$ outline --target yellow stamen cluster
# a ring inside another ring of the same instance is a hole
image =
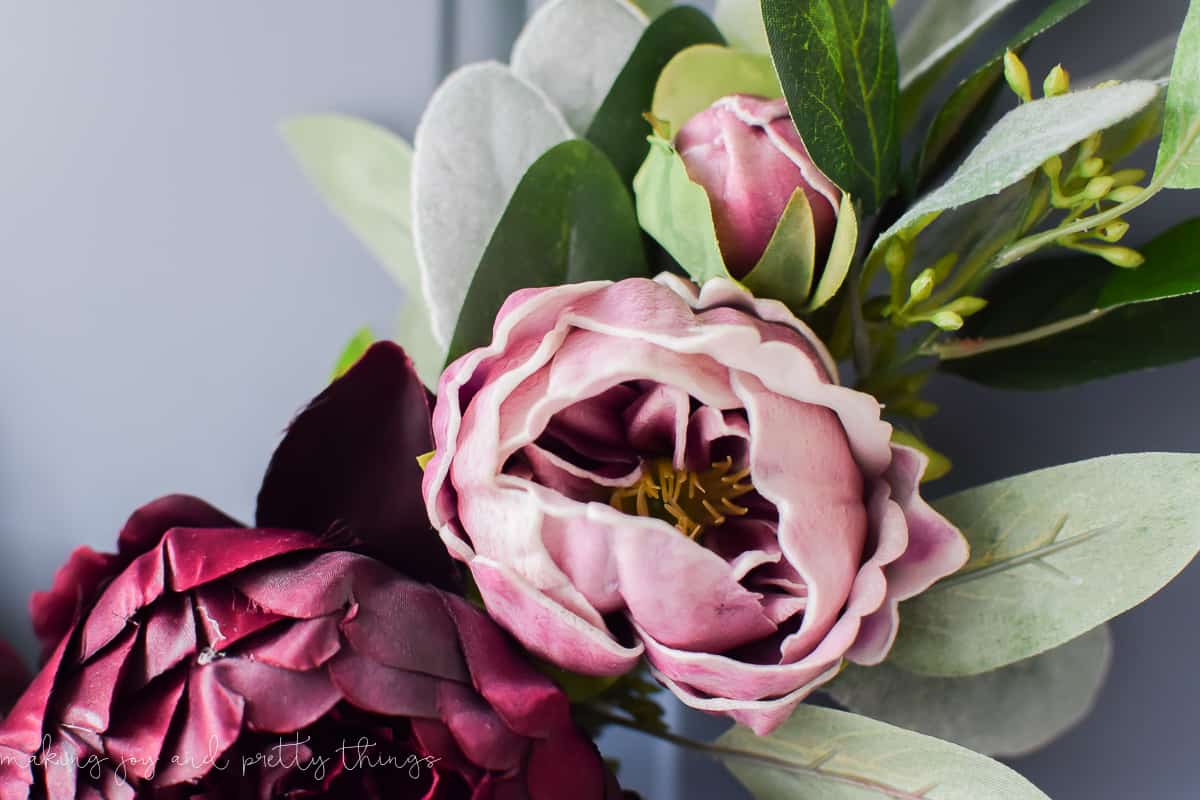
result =
[[[661,519],[670,523],[691,538],[696,539],[706,528],[720,526],[731,516],[744,516],[749,509],[732,501],[753,491],[749,468],[734,472],[732,458],[713,463],[711,468],[700,472],[676,469],[670,458],[659,458],[645,463],[642,476],[634,485],[613,490],[609,504],[622,512]]]

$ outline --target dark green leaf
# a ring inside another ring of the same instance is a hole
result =
[[[609,159],[592,143],[574,139],[551,148],[529,168],[513,195],[488,244],[473,279],[450,345],[449,362],[490,340],[493,321],[506,298],[518,289],[601,279],[618,279],[649,274],[641,234],[628,191]]]
[[[649,128],[642,115],[650,110],[658,78],[663,69],[678,52],[698,44],[723,44],[724,40],[714,23],[697,8],[679,7],[665,12],[647,28],[592,121],[586,136],[610,157],[626,184],[630,183],[647,154]]]
[[[1200,218],[1179,225],[1142,248],[1147,262],[1135,270],[1117,269],[1097,258],[1081,257],[1026,263],[1013,268],[985,292],[990,307],[972,319],[966,331],[967,338],[981,340],[980,353],[972,355],[966,350],[941,364],[941,369],[986,385],[1019,389],[1049,389],[1200,357],[1200,343],[1195,324],[1200,305]],[[1018,337],[1011,347],[1002,347],[1004,337]]]
[[[890,9],[887,0],[762,0],[762,9],[774,61],[794,120],[814,161],[838,186],[863,203],[862,217],[871,216],[894,191],[899,176],[898,75],[899,70]]]
[[[1008,48],[1018,52],[1044,32],[1088,4],[1089,0],[1052,0],[1036,19],[1015,36],[992,58],[968,77],[957,87],[937,114],[928,132],[917,169],[918,186],[939,171],[969,144],[972,137],[963,132],[973,128],[977,113],[987,106],[986,100],[1001,84],[1003,76],[1003,55]]]

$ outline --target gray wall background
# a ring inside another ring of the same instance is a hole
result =
[[[290,114],[332,109],[361,114],[408,135],[446,66],[505,54],[532,0],[358,0],[350,4],[278,0],[159,3],[151,0],[0,0],[0,247],[0,631],[32,654],[33,640],[23,616],[29,591],[48,586],[55,568],[78,543],[107,549],[130,509],[162,493],[187,490],[247,519],[265,462],[289,417],[322,385],[345,338],[364,322],[388,331],[401,296],[389,280],[325,209],[290,162],[273,129]],[[1159,596],[1114,622],[1118,652],[1097,713],[1058,744],[1013,764],[1058,800],[1200,797],[1197,664],[1200,660],[1200,568],[1194,567]],[[926,433],[955,459],[959,469],[938,488],[941,492],[1047,465],[1108,453],[1151,449],[1200,451],[1194,396],[1200,385],[1200,364],[1190,364],[1050,394],[994,393],[948,378],[933,389],[948,412],[927,425]],[[1095,0],[1072,24],[1044,39],[1028,60],[1038,75],[1059,59],[1080,75],[1180,24],[1187,0]],[[618,735],[605,743],[628,766],[628,781],[651,799],[744,797],[715,764]],[[1134,220],[1139,237],[1200,210],[1195,197],[1174,192]],[[721,728],[714,720],[687,717],[688,730],[701,734]]]

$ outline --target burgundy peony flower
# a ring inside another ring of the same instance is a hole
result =
[[[702,289],[666,274],[655,281],[639,279],[518,292],[508,299],[495,324],[493,342],[453,363],[442,377],[434,419],[437,454],[426,467],[424,490],[431,517],[453,554],[469,565],[491,615],[533,651],[569,671],[609,676],[630,670],[644,650],[661,681],[691,707],[729,714],[762,734],[779,725],[807,694],[834,675],[844,658],[870,665],[884,660],[897,632],[898,604],[963,566],[968,550],[961,534],[921,499],[917,488],[926,460],[914,450],[889,444],[891,431],[874,397],[839,386],[831,357],[809,329],[777,302],[757,300],[728,280],[712,280]]]
[[[312,797],[560,800],[568,795],[598,800],[620,796],[596,749],[573,725],[566,696],[519,656],[499,628],[464,599],[424,580],[454,586],[455,570],[424,518],[415,479],[416,456],[431,445],[426,395],[400,350],[379,344],[299,416],[274,457],[259,499],[258,527],[249,530],[200,500],[182,496],[165,497],[135,512],[119,536],[118,553],[101,556],[83,549],[61,570],[52,590],[32,601],[37,628],[51,652],[42,670],[0,728],[0,798],[293,798]]]
[[[692,180],[705,188],[711,204],[719,244],[729,273],[738,279],[749,273],[762,257],[795,190],[803,189],[812,211],[818,262],[822,264],[830,249],[837,223],[842,192],[816,167],[792,121],[786,99],[769,100],[748,95],[733,95],[721,99],[682,126],[676,136],[675,144]]]
[[[29,672],[20,656],[7,642],[0,640],[0,719],[4,715],[28,685],[30,678]]]

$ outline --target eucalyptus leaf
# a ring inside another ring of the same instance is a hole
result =
[[[839,800],[1049,800],[1041,791],[1008,767],[963,747],[856,715],[802,704],[788,721],[771,735],[759,737],[739,725],[722,736],[716,744],[727,751],[716,753],[758,800],[796,800],[803,798]]]
[[[948,71],[962,52],[985,26],[1014,4],[1018,0],[926,0],[920,6],[899,40],[898,49],[900,75],[902,127],[908,128],[918,115],[920,106],[928,92]]]
[[[970,142],[972,137],[967,133],[981,117],[980,111],[1001,84],[1003,76],[1003,59],[1006,50],[1020,51],[1037,37],[1088,4],[1091,0],[1051,0],[1034,20],[1016,35],[990,59],[958,85],[937,113],[926,136],[917,167],[917,184],[922,185],[955,158],[958,149]]]
[[[641,36],[648,22],[645,13],[625,0],[551,0],[535,12],[515,42],[510,61],[513,73],[537,87],[553,101],[574,131],[581,135],[585,133]]]
[[[717,238],[710,201],[704,188],[692,181],[682,159],[668,141],[655,137],[651,142],[650,152],[634,181],[637,215],[641,227],[661,245],[699,285],[713,278],[728,276]]]
[[[1200,273],[1196,269],[1195,253],[1200,251],[1200,218],[1177,225],[1142,248],[1146,263],[1134,270],[1115,268],[1095,257],[1083,256],[1030,262],[1007,269],[984,294],[990,306],[969,322],[963,342],[952,344],[940,369],[989,385],[1007,388],[1038,389],[1056,388],[1141,368],[1159,366],[1200,356],[1200,342],[1195,335],[1194,319],[1200,312]]]
[[[490,341],[493,322],[507,297],[518,289],[604,279],[617,280],[649,274],[640,232],[628,192],[608,157],[588,141],[574,140],[555,146],[534,163],[519,184],[490,241],[471,284],[450,348],[449,361]]]
[[[284,122],[280,130],[289,148],[327,204],[378,259],[405,293],[403,316],[407,326],[399,339],[426,385],[436,385],[446,349],[434,338],[422,291],[420,271],[413,241],[410,189],[413,154],[407,142],[383,128],[358,118],[335,114],[324,114],[293,118]]]
[[[670,10],[654,20],[644,33],[588,128],[587,138],[607,153],[627,183],[631,181],[648,153],[647,136],[649,129],[643,115],[651,109],[659,78],[667,64],[681,51],[700,43],[723,44],[721,34],[706,15],[693,7],[679,7]]]
[[[946,740],[994,757],[1018,757],[1039,750],[1079,723],[1090,713],[1103,686],[1112,659],[1112,637],[1107,626],[1101,626],[1060,647],[1001,669],[969,677],[952,678],[919,676],[886,662],[876,667],[849,666],[825,690],[840,704],[856,713]]]
[[[946,183],[920,200],[879,239],[876,251],[894,236],[933,214],[956,208],[998,193],[1024,179],[1040,167],[1046,160],[1067,150],[1095,132],[1104,130],[1135,115],[1149,105],[1159,94],[1159,87],[1152,82],[1138,81],[1072,93],[1022,104],[1007,114],[996,124]]]
[[[760,0],[717,0],[715,10],[714,19],[732,46],[740,50],[769,55],[770,47],[764,23]]]
[[[1148,599],[1186,567],[1200,548],[1200,455],[1148,453],[1105,457],[1042,470],[968,490],[937,502],[935,507],[962,530],[971,545],[971,559],[962,570],[901,606],[901,630],[890,657],[895,665],[910,671],[935,676],[975,675],[1021,661],[1059,646]]]
[[[812,159],[832,181],[862,204],[862,216],[870,217],[895,190],[899,176],[900,138],[898,119],[898,65],[891,13],[887,0],[762,0],[763,15],[773,58],[791,112]]]
[[[499,63],[472,64],[451,74],[433,96],[418,127],[413,168],[413,207],[414,237],[422,271],[424,294],[437,340],[448,345],[473,276],[494,229],[523,175],[539,156],[558,143],[573,138],[571,128],[547,96]]]
[[[664,68],[655,87],[651,109],[654,117],[669,124],[675,132],[693,117],[723,97],[734,94],[749,94],[773,99],[784,96],[773,63],[768,55],[745,52],[721,46],[701,44],[682,50]]]
[[[1176,49],[1167,96],[1163,136],[1159,152],[1157,169],[1162,170],[1186,147],[1185,157],[1172,172],[1166,184],[1169,188],[1191,189],[1200,188],[1200,141],[1194,134],[1196,126],[1200,126],[1200,1],[1192,0]]]
[[[654,19],[668,11],[673,6],[673,0],[634,0],[634,4],[642,10],[649,18]]]

